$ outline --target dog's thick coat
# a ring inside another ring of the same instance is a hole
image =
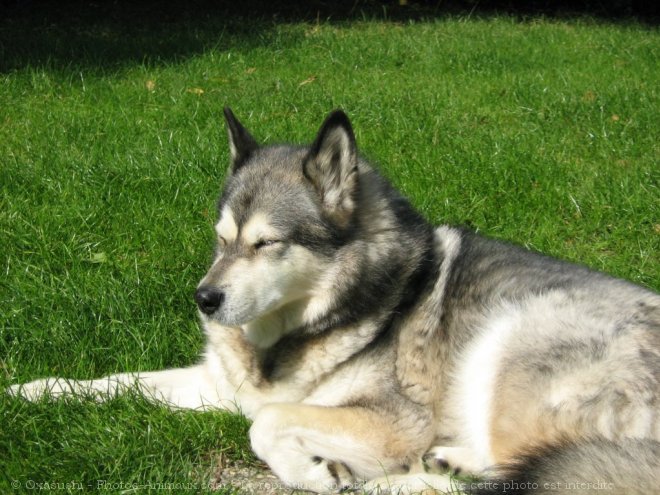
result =
[[[453,483],[445,471],[459,468],[483,477],[483,482],[460,486],[471,493],[527,493],[579,488],[595,492],[608,487],[608,493],[648,493],[660,485],[660,296],[633,284],[452,227],[432,228],[357,152],[353,131],[346,115],[338,110],[327,118],[311,147],[260,146],[227,108],[231,166],[218,207],[216,256],[195,294],[208,343],[201,364],[188,368],[136,374],[121,374],[87,382],[50,378],[12,387],[11,392],[35,399],[45,394],[92,394],[101,399],[135,385],[150,397],[181,408],[224,408],[242,412],[254,420],[250,433],[253,449],[287,485],[328,493],[366,481],[365,490],[417,491],[430,487],[447,491]]]

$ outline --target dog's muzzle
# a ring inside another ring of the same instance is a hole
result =
[[[195,300],[201,312],[207,315],[211,315],[220,308],[224,300],[224,293],[216,288],[205,286],[200,286],[195,293]]]

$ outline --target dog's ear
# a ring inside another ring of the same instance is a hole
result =
[[[230,172],[233,174],[244,165],[252,153],[258,148],[258,144],[252,136],[238,120],[228,106],[223,109],[229,138],[229,145],[231,160]]]
[[[354,133],[350,122],[346,114],[340,110],[336,110],[329,115],[324,122],[303,164],[303,172],[305,176],[313,185],[320,196],[323,207],[326,212],[338,225],[343,227],[347,225],[355,208],[355,203],[358,190],[358,159]]]

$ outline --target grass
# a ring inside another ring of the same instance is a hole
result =
[[[53,374],[85,379],[119,371],[155,369],[194,363],[202,345],[191,295],[210,258],[215,198],[229,159],[220,109],[227,103],[262,141],[310,141],[328,110],[342,106],[352,117],[360,146],[431,221],[468,224],[482,232],[600,269],[660,290],[660,206],[658,152],[660,38],[657,31],[633,21],[615,24],[585,18],[517,20],[511,17],[441,17],[424,20],[372,20],[360,17],[336,22],[208,17],[161,23],[123,23],[109,17],[40,24],[20,18],[0,22],[0,270],[0,387]],[[210,492],[205,486],[220,453],[231,459],[252,459],[246,442],[247,420],[219,413],[173,413],[135,398],[121,398],[102,405],[70,402],[29,404],[0,395],[0,491],[31,492],[36,483],[78,483],[89,492],[103,479],[107,493],[159,490],[155,483],[167,484],[175,492]]]

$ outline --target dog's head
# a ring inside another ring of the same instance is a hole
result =
[[[309,147],[277,146],[260,146],[229,109],[225,109],[231,162],[223,193],[218,204],[219,219],[215,227],[217,235],[217,251],[212,265],[198,286],[195,297],[203,320],[229,326],[242,326],[292,305],[300,306],[312,299],[321,279],[331,268],[331,261],[350,231],[358,192],[358,160],[353,131],[346,115],[340,111],[332,112],[322,126],[313,144]]]

